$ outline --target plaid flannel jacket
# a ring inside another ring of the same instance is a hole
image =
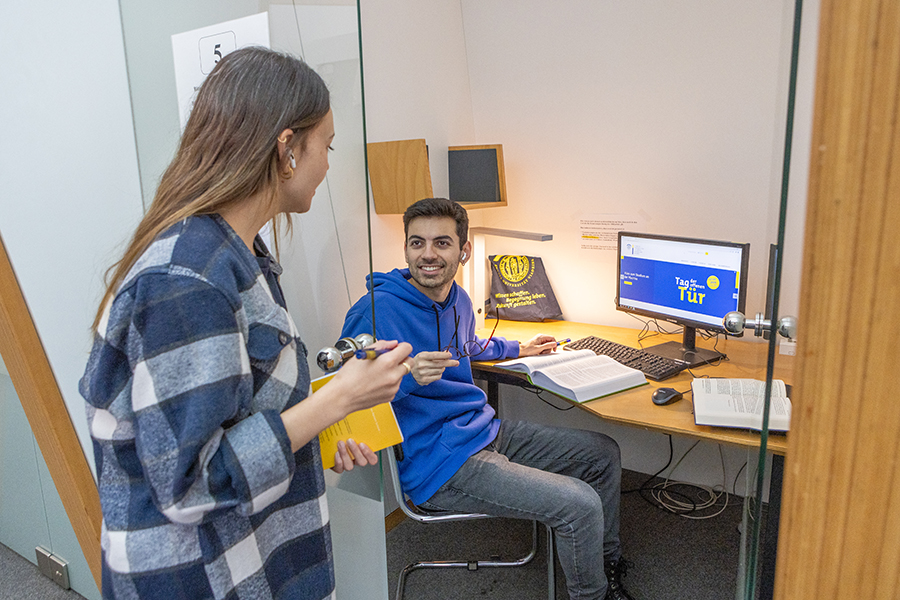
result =
[[[190,217],[161,234],[134,265],[103,316],[80,388],[86,402],[102,508],[103,598],[222,599],[333,598],[334,578],[323,472],[316,438],[294,455],[279,413],[306,397],[310,381],[305,348],[287,311],[277,279],[281,267],[267,254],[256,258],[220,216]]]

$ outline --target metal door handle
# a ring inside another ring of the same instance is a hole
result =
[[[754,329],[755,336],[762,336],[764,332],[771,328],[771,321],[764,318],[764,313],[757,313],[755,320],[749,320],[740,312],[734,311],[726,314],[723,320],[723,325],[726,331],[731,334],[736,335],[740,334],[745,329]],[[784,316],[779,319],[776,325],[776,329],[777,333],[790,340],[795,341],[797,330],[797,318],[793,316]]]

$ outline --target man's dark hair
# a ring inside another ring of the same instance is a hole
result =
[[[468,217],[466,209],[459,204],[446,198],[427,198],[418,201],[408,207],[403,215],[404,231],[404,238],[408,237],[409,224],[413,219],[421,217],[448,217],[455,220],[457,233],[461,247],[466,243],[468,231]]]

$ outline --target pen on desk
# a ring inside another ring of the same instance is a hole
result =
[[[376,357],[389,351],[390,350],[384,349],[360,349],[355,352],[355,357],[360,360],[365,359],[375,359]]]
[[[566,343],[571,342],[571,338],[566,338],[566,339],[558,341],[557,344],[557,346],[559,346]]]

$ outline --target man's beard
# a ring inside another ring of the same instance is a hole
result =
[[[410,267],[410,274],[416,283],[425,288],[439,288],[451,281],[455,276],[458,264],[452,269],[446,262],[438,260],[433,262],[423,263],[417,263],[415,267]],[[440,277],[431,276],[427,276],[425,271],[421,269],[426,266],[437,266],[443,268]]]

